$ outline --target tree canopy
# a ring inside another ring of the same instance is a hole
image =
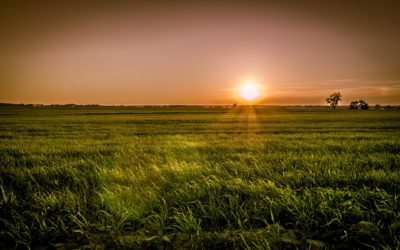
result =
[[[326,103],[327,103],[334,109],[336,109],[337,104],[338,106],[339,101],[343,100],[341,98],[341,93],[339,92],[335,92],[325,99]]]

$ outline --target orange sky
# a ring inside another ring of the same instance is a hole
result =
[[[126,104],[229,104],[236,101],[233,93],[236,86],[247,79],[253,79],[264,86],[266,95],[261,104],[323,104],[324,98],[333,92],[340,91],[343,96],[343,104],[361,98],[372,104],[400,104],[400,35],[397,28],[400,23],[399,7],[395,1],[376,2],[372,4],[365,1],[327,3],[305,2],[301,4],[261,4],[257,2],[195,2],[183,4],[176,2],[165,4],[154,2],[146,4],[130,4],[99,2],[95,5],[83,4],[36,4],[3,5],[0,12],[1,20],[0,33],[3,40],[0,44],[0,102],[29,103]]]

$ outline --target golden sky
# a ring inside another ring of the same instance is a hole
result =
[[[343,106],[355,99],[363,99],[372,104],[400,104],[400,4],[394,1],[304,1],[283,2],[270,4],[248,1],[209,1],[164,2],[146,1],[133,4],[117,1],[98,1],[93,4],[74,4],[70,2],[53,4],[29,1],[25,3],[13,4],[0,3],[0,102],[31,103],[124,104],[230,104],[235,102],[235,87],[250,78],[263,86],[266,94],[261,104],[321,104],[330,93],[340,91],[343,96]]]

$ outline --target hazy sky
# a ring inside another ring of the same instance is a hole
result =
[[[0,102],[26,103],[131,104],[229,104],[235,102],[234,95],[235,87],[247,79],[253,79],[264,86],[266,94],[263,104],[323,104],[324,98],[334,91],[340,91],[343,96],[343,106],[353,100],[362,98],[371,104],[400,104],[400,1],[291,1],[278,1],[274,4],[245,1],[208,1],[164,2],[146,1],[130,4],[120,1],[100,1],[84,4],[51,4],[34,1],[16,4],[1,2],[0,10]]]

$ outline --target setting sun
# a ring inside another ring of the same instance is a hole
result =
[[[247,102],[251,102],[256,100],[260,98],[262,95],[262,91],[261,87],[257,84],[253,82],[247,82],[238,87],[238,93],[241,99]]]

